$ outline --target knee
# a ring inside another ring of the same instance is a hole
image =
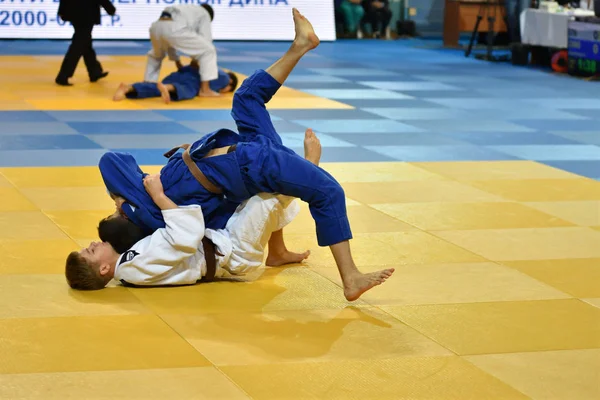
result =
[[[232,103],[232,110],[234,109],[238,109],[243,106],[245,100],[243,100],[249,96],[246,93],[245,86],[242,84],[240,88],[234,92]]]
[[[243,108],[243,109],[247,108],[248,101],[256,101],[256,94],[251,88],[251,87],[247,85],[245,80],[235,92],[234,92],[232,104],[232,109],[239,108],[237,109]]]
[[[332,204],[345,204],[345,192],[342,186],[336,181],[332,179],[330,182],[329,187],[325,190]]]

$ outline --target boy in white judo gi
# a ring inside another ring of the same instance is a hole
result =
[[[212,37],[211,24],[214,17],[214,12],[211,6],[207,4],[198,5],[184,4],[165,8],[159,19],[150,26],[150,36],[152,48],[147,55],[147,63],[144,81],[149,82],[158,82],[162,61],[167,55],[171,61],[178,61],[178,53],[184,54],[198,61],[201,69],[202,82],[199,96],[219,96],[219,94],[211,89],[209,83],[218,78],[217,54]]]
[[[125,285],[138,286],[158,286],[189,285],[206,279],[210,281],[214,276],[222,276],[226,271],[234,275],[246,274],[262,264],[264,251],[267,241],[269,246],[268,264],[275,266],[289,263],[289,255],[294,253],[288,252],[283,241],[282,229],[298,214],[299,206],[291,197],[268,194],[259,194],[246,201],[229,221],[225,230],[204,230],[204,222],[201,206],[178,206],[164,195],[159,175],[148,175],[144,181],[146,188],[163,212],[166,225],[140,241],[127,251],[119,255],[108,242],[95,242],[79,252],[74,252],[69,255],[65,272],[68,283],[73,289],[88,290],[102,289],[113,279]],[[205,235],[215,244],[215,254],[208,251],[203,240]],[[308,256],[307,252],[294,255],[297,263]]]

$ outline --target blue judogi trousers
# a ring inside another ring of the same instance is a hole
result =
[[[235,151],[246,189],[251,196],[262,192],[277,193],[297,197],[308,203],[311,214],[316,224],[317,239],[320,246],[327,246],[351,239],[352,235],[346,211],[345,194],[340,184],[325,170],[313,164],[283,145],[281,138],[275,130],[265,105],[277,91],[281,85],[266,72],[261,70],[245,80],[234,96],[232,115],[236,123],[241,139]]]
[[[187,100],[195,98],[198,94],[200,88],[201,80],[198,70],[186,65],[177,71],[170,74],[162,80],[162,84],[170,84],[174,86],[176,92],[170,92],[171,100],[176,101]],[[137,99],[159,97],[161,96],[160,92],[157,87],[156,83],[150,82],[139,82],[133,84],[134,92],[127,93],[126,97],[130,99]]]

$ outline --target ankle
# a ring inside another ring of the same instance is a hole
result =
[[[279,256],[284,255],[289,252],[285,246],[272,246],[274,247],[269,247],[269,251],[268,255],[273,256]]]

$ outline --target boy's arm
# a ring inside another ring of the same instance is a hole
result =
[[[182,267],[182,263],[197,253],[201,247],[205,229],[201,206],[186,206],[162,211],[166,227],[157,230],[150,236],[143,239],[126,252],[121,255],[116,268],[114,279],[136,285],[183,285],[195,283],[201,276],[194,276],[193,271]]]
[[[182,273],[178,274],[171,271],[197,252],[201,245],[204,235],[205,227],[201,206],[189,206],[179,207],[164,194],[160,180],[160,175],[150,175],[144,178],[144,186],[152,198],[161,209],[167,227],[156,230],[151,236],[144,239],[127,252],[122,255],[115,274],[115,279],[138,285],[145,285],[160,284],[167,280],[169,284],[188,284],[195,283],[194,279],[188,281],[189,275]]]
[[[155,204],[163,211],[178,208],[178,206],[169,198],[165,195],[160,177],[160,174],[146,175],[143,180],[144,186],[146,190],[151,197]]]

